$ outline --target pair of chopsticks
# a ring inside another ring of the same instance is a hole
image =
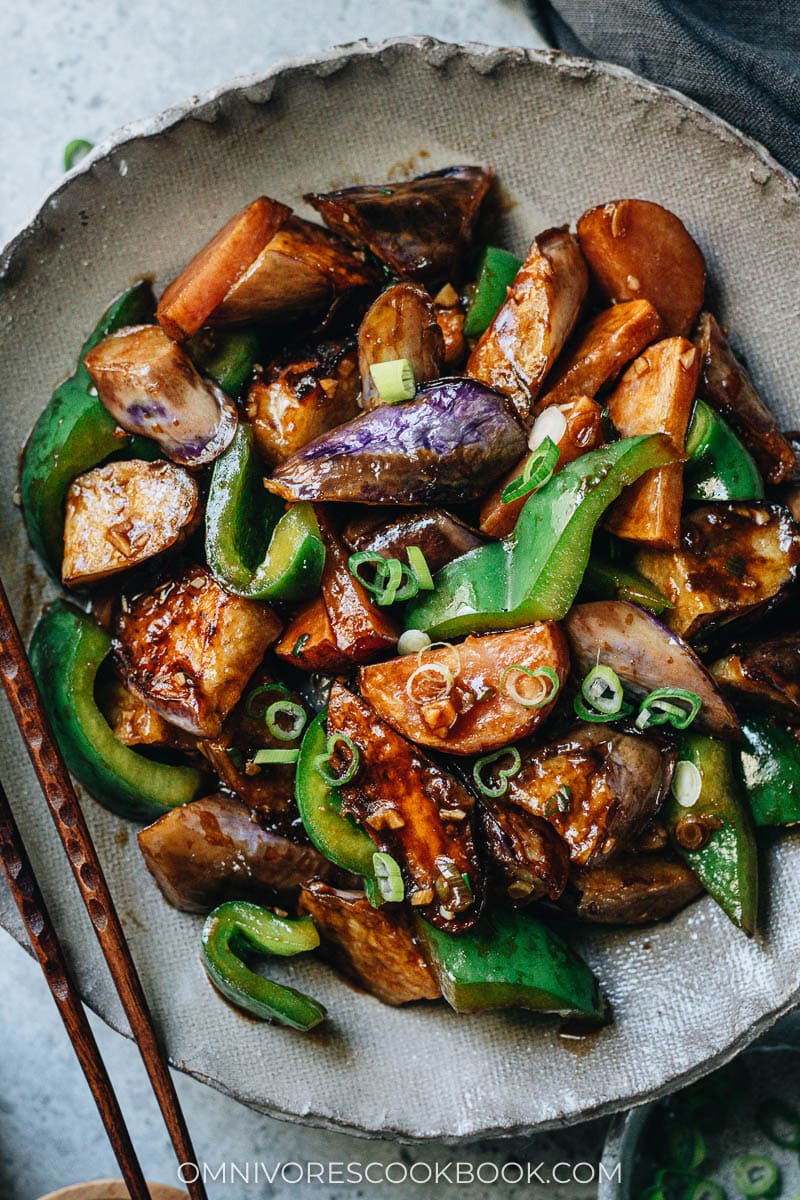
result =
[[[170,1072],[159,1045],[141,982],[76,793],[51,729],[4,587],[0,580],[0,678],[15,717],[133,1033],[180,1164],[198,1164]],[[149,1192],[115,1094],[79,996],[70,975],[5,792],[0,785],[0,861],[34,949],[94,1097],[132,1200],[149,1200]],[[208,1200],[198,1169],[187,1173],[198,1180],[186,1182],[191,1200]]]

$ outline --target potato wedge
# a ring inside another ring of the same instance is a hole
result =
[[[261,196],[240,210],[191,261],[163,293],[156,314],[161,325],[171,338],[180,341],[195,334],[209,318],[239,278],[246,272],[290,215],[291,209],[277,201]]]
[[[400,1005],[416,1001],[440,999],[441,994],[416,940],[408,913],[398,907],[374,909],[362,893],[338,890],[319,880],[313,880],[301,888],[297,912],[311,916],[320,935],[322,955],[350,980],[386,1004]]]
[[[536,402],[536,413],[553,404],[562,404],[580,396],[594,398],[605,385],[617,377],[623,367],[662,335],[662,323],[657,310],[645,299],[622,302],[602,311],[573,340],[574,344],[567,348],[547,380],[545,389]]]
[[[474,845],[472,831],[474,800],[464,787],[381,720],[369,704],[336,682],[331,690],[327,726],[329,734],[343,734],[350,738],[359,751],[358,769],[353,781],[339,788],[343,811],[354,817],[368,833],[379,850],[391,854],[404,872],[407,897],[420,915],[440,929],[457,934],[474,926],[482,908],[484,884],[482,867]]]
[[[617,925],[638,925],[664,920],[678,912],[703,892],[702,886],[691,870],[679,860],[664,854],[623,854],[607,865],[585,868],[573,868],[570,878],[570,886],[562,901],[563,905],[579,919],[587,922]]]
[[[664,614],[667,625],[683,638],[689,638],[765,609],[782,596],[796,577],[800,555],[800,528],[781,506],[762,504],[710,504],[697,507],[683,518],[679,550],[669,553],[641,549],[633,560],[635,568],[658,587],[673,606]]]
[[[324,599],[320,594],[289,621],[274,648],[277,657],[288,664],[302,670],[327,674],[347,673],[353,668],[346,655],[339,650]]]
[[[780,431],[774,417],[759,395],[744,364],[735,356],[722,329],[712,314],[704,311],[700,317],[695,336],[702,363],[700,393],[715,409],[730,419],[755,459],[765,479],[771,484],[790,483],[797,469],[795,452],[790,442]]]
[[[115,736],[126,745],[168,749],[193,750],[197,748],[196,739],[168,722],[144,702],[141,697],[128,689],[116,675],[111,675],[98,679],[96,690],[98,705]]]
[[[481,806],[480,819],[483,842],[489,862],[502,874],[508,899],[518,907],[543,898],[558,900],[567,885],[569,873],[569,853],[566,843],[548,821],[497,800],[485,798]]]
[[[325,506],[317,506],[316,511],[326,555],[321,588],[336,647],[351,665],[366,662],[392,650],[397,641],[399,634],[396,624],[387,611],[376,606],[370,598],[368,592],[349,570],[348,558],[336,531],[334,521]]]
[[[506,632],[469,638],[456,646],[437,646],[419,655],[406,655],[360,669],[359,689],[380,716],[410,741],[454,755],[476,755],[499,749],[529,735],[548,718],[569,671],[569,653],[565,637],[556,622],[545,622]],[[558,689],[546,678],[532,678],[519,671],[511,671],[504,681],[502,675],[514,665],[533,671],[546,667],[557,673]],[[513,690],[524,700],[537,702],[553,692],[553,700],[541,707],[527,707],[513,698]],[[448,691],[446,677],[449,672],[454,680]]]
[[[79,476],[69,488],[66,498],[62,582],[69,587],[90,586],[180,546],[197,526],[201,516],[199,491],[196,481],[188,472],[167,462],[130,460],[109,463]]]
[[[608,401],[607,410],[612,421],[623,437],[646,433],[666,433],[677,450],[682,452],[696,392],[700,366],[698,353],[691,343],[679,336],[655,343],[636,359],[625,373]],[[606,527],[619,537],[659,549],[675,549],[679,545],[681,512],[683,500],[683,468],[679,462],[646,473],[626,490],[610,511],[606,519]]]
[[[581,248],[594,278],[605,296],[613,303],[637,299],[649,300],[662,319],[664,336],[688,336],[692,330],[703,301],[706,273],[705,262],[701,251],[677,216],[658,204],[646,200],[627,199],[615,201],[590,209],[577,222],[577,231]]]
[[[410,283],[401,283],[389,288],[378,296],[365,314],[358,331],[358,363],[362,392],[362,407],[368,409],[383,403],[370,371],[372,364],[401,359],[409,360],[417,385],[431,381],[441,376],[445,353],[444,339],[431,298],[424,288]]]
[[[264,376],[253,381],[246,398],[246,413],[253,426],[256,444],[269,470],[287,460],[310,441],[338,425],[352,419],[359,411],[360,384],[355,352],[339,344],[319,347],[313,355],[287,363],[278,362],[269,367]]]
[[[473,350],[467,363],[466,373],[509,397],[523,421],[530,427],[533,417],[533,406],[545,378],[575,326],[588,286],[588,271],[576,239],[565,228],[546,230],[532,242],[526,259],[509,291],[507,299]]]
[[[210,737],[218,736],[224,721],[241,696],[249,680],[280,631],[281,623],[270,607],[226,592],[206,568],[191,565],[177,578],[131,600],[125,600],[117,622],[114,649],[125,683],[167,720],[190,733]]]
[[[510,780],[504,802],[550,822],[567,843],[572,864],[589,865],[611,859],[644,829],[664,801],[671,779],[677,752],[646,738],[625,733],[607,725],[581,723],[561,739],[545,745],[520,747],[523,768]]]
[[[465,366],[469,352],[467,342],[464,334],[465,310],[460,304],[447,305],[435,303],[436,318],[442,332],[444,345],[443,373],[451,375],[461,374]]]
[[[585,396],[578,396],[555,407],[564,417],[563,434],[556,441],[559,451],[558,470],[587,452],[603,444],[602,409],[595,401]],[[522,474],[534,451],[530,451],[512,470],[507,473],[486,497],[481,506],[479,522],[481,531],[498,538],[507,536],[513,529],[528,496],[506,503],[502,502],[502,493],[506,486]]]

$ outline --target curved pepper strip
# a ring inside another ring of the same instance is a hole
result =
[[[261,339],[255,330],[246,328],[239,330],[206,330],[187,341],[184,347],[200,369],[214,380],[231,398],[238,400],[251,376],[260,351]]]
[[[652,583],[630,567],[607,559],[596,553],[592,553],[582,581],[580,591],[581,595],[589,599],[617,599],[636,603],[655,615],[659,615],[667,608],[672,606],[668,600]]]
[[[111,648],[111,638],[83,612],[60,600],[45,610],[34,631],[29,650],[31,665],[58,742],[69,770],[102,805],[117,815],[133,821],[152,821],[173,808],[193,801],[201,790],[203,776],[196,768],[159,763],[138,753],[117,739],[97,705],[94,696],[96,674]]]
[[[520,627],[541,620],[560,620],[569,612],[586,570],[595,526],[621,491],[648,470],[666,465],[681,457],[664,435],[643,435],[618,441],[589,452],[566,466],[527,501],[511,534],[501,541],[484,545],[449,563],[434,576],[435,591],[423,593],[406,610],[406,628],[425,630],[435,641],[465,634]]]
[[[764,484],[754,459],[725,420],[699,397],[696,401],[686,440],[686,451],[688,458],[684,471],[684,494],[686,499],[712,501],[762,499],[764,495]]]
[[[751,812],[755,826],[782,826],[800,823],[800,744],[794,734],[762,715],[749,714],[740,718],[743,742],[740,752],[740,775],[749,800]]]
[[[25,447],[20,479],[21,506],[29,537],[34,548],[50,572],[59,580],[63,554],[64,502],[67,490],[75,478],[96,466],[111,455],[136,445],[138,454],[140,440],[123,433],[100,401],[84,363],[85,355],[107,335],[127,325],[147,323],[154,316],[155,302],[150,284],[141,281],[118,298],[105,313],[82,348],[75,373],[58,387],[37,421]],[[141,457],[151,457],[150,446],[142,449]]]
[[[204,966],[214,985],[231,1003],[257,1017],[304,1031],[310,1030],[323,1021],[327,1014],[326,1009],[313,998],[295,989],[267,979],[249,969],[242,960],[242,955],[255,951],[264,955],[290,956],[317,949],[320,939],[311,917],[281,918],[271,911],[249,902],[235,901],[222,904],[210,913],[203,928],[202,945]]]
[[[215,461],[206,509],[206,555],[209,566],[218,581],[232,592],[250,599],[298,601],[314,593],[320,587],[325,553],[313,507],[305,502],[285,508],[284,503],[264,489],[262,473],[253,446],[253,428],[241,421],[231,444]]]

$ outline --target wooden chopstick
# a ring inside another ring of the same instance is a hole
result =
[[[168,1065],[159,1045],[142,985],[75,790],[50,726],[4,586],[0,580],[0,677],[35,771],[134,1036],[180,1164],[198,1164]],[[200,1170],[187,1172],[197,1179],[186,1183],[191,1200],[208,1200]]]
[[[28,934],[31,946],[42,968],[52,995],[90,1088],[132,1200],[150,1200],[149,1191],[112,1084],[81,1001],[72,979],[5,791],[0,782],[0,863]]]

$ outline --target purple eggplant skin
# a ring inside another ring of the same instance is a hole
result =
[[[314,877],[331,878],[335,869],[309,844],[298,844],[278,831],[265,828],[237,798],[220,793],[206,797],[170,811],[138,834],[139,845],[147,866],[168,902],[178,909],[191,912],[207,912],[224,900],[244,899],[259,902],[291,901],[300,885]]]
[[[382,405],[313,440],[275,470],[265,482],[267,489],[290,501],[349,502],[370,504],[433,505],[474,500],[484,493],[488,485],[513,467],[527,450],[527,434],[505,398],[479,382],[464,378],[447,378],[422,388],[413,401],[394,405]]]
[[[398,516],[388,520],[382,510],[374,508],[355,513],[342,530],[342,538],[352,552],[370,551],[405,560],[408,546],[417,546],[424,555],[429,569],[433,574],[451,561],[484,544],[486,539],[479,532],[444,509],[433,508],[405,511]]]
[[[636,605],[625,601],[599,601],[575,606],[564,620],[564,628],[570,643],[575,671],[582,677],[598,663],[612,668],[628,691],[639,697],[664,686],[681,688],[699,695],[702,705],[694,727],[714,736],[730,740],[741,740],[741,731],[736,713],[695,653],[683,640],[654,617]]]

